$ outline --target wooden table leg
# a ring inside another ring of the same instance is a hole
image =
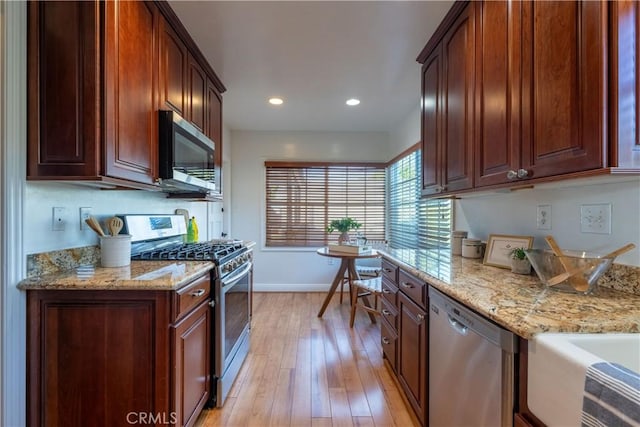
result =
[[[319,312],[318,313],[317,317],[322,317],[326,309],[337,288],[342,282],[345,273],[349,267],[348,265],[348,261],[345,257],[341,259],[341,264],[330,288]]]

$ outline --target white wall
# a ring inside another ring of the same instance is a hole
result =
[[[635,177],[626,182],[614,182],[602,184],[581,184],[574,182],[576,186],[566,187],[567,183],[557,183],[555,188],[546,188],[525,190],[509,193],[495,193],[474,197],[464,197],[456,202],[455,228],[469,231],[471,236],[485,240],[489,234],[509,234],[534,236],[534,247],[547,248],[544,236],[552,234],[562,248],[587,250],[599,253],[605,253],[629,243],[635,243],[638,248],[616,259],[616,263],[640,266],[640,178]],[[611,234],[603,234],[581,233],[580,228],[580,208],[582,204],[604,204],[609,202],[612,207]],[[537,205],[551,205],[551,230],[538,230],[536,223]]]
[[[267,249],[263,247],[264,207],[264,192],[265,180],[264,161],[270,160],[323,161],[387,161],[393,156],[388,145],[388,133],[332,132],[272,132],[232,131],[230,144],[233,163],[231,178],[233,183],[231,200],[232,224],[232,237],[242,239],[256,241],[255,256],[255,282],[256,290],[282,290],[305,289],[313,290],[326,289],[335,275],[338,265],[328,265],[328,258],[317,255],[314,249],[288,250]]]
[[[206,240],[208,236],[208,224],[222,221],[207,217],[207,202],[189,202],[177,199],[167,199],[166,194],[136,190],[101,190],[94,188],[67,184],[51,183],[39,183],[27,182],[25,194],[24,229],[24,254],[98,244],[97,234],[90,230],[80,231],[79,207],[91,207],[93,215],[100,219],[120,213],[158,213],[173,214],[176,208],[187,208],[191,216],[195,216],[199,227],[199,240]],[[68,221],[64,231],[52,231],[52,210],[53,206],[66,208]]]
[[[394,130],[390,134],[390,141],[392,146],[391,151],[391,158],[387,159],[389,160],[402,152],[421,140],[420,121],[420,105],[418,104]]]

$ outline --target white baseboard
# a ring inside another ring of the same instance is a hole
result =
[[[255,283],[253,288],[254,292],[326,292],[329,290],[330,284],[284,284],[262,283]]]

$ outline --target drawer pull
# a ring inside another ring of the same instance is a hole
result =
[[[384,268],[384,272],[388,273],[392,273],[393,271],[393,270],[388,268]]]
[[[411,283],[405,282],[401,282],[401,285],[405,288],[412,288],[415,286]]]
[[[380,312],[383,312],[381,313],[387,316],[390,316],[391,314],[391,312],[385,309],[384,309]]]
[[[390,344],[390,342],[388,338],[383,336],[381,340],[383,344],[388,345]]]
[[[191,294],[194,297],[200,297],[205,294],[206,291],[203,289],[199,289],[197,290]]]
[[[381,291],[386,294],[391,294],[391,292],[387,289],[386,288]]]
[[[421,314],[417,314],[416,316],[419,322],[422,322],[425,318],[425,316]]]

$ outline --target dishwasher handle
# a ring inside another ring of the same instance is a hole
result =
[[[465,336],[467,335],[469,328],[461,322],[456,319],[449,314],[447,312],[447,319],[449,323],[450,326],[459,334]]]

